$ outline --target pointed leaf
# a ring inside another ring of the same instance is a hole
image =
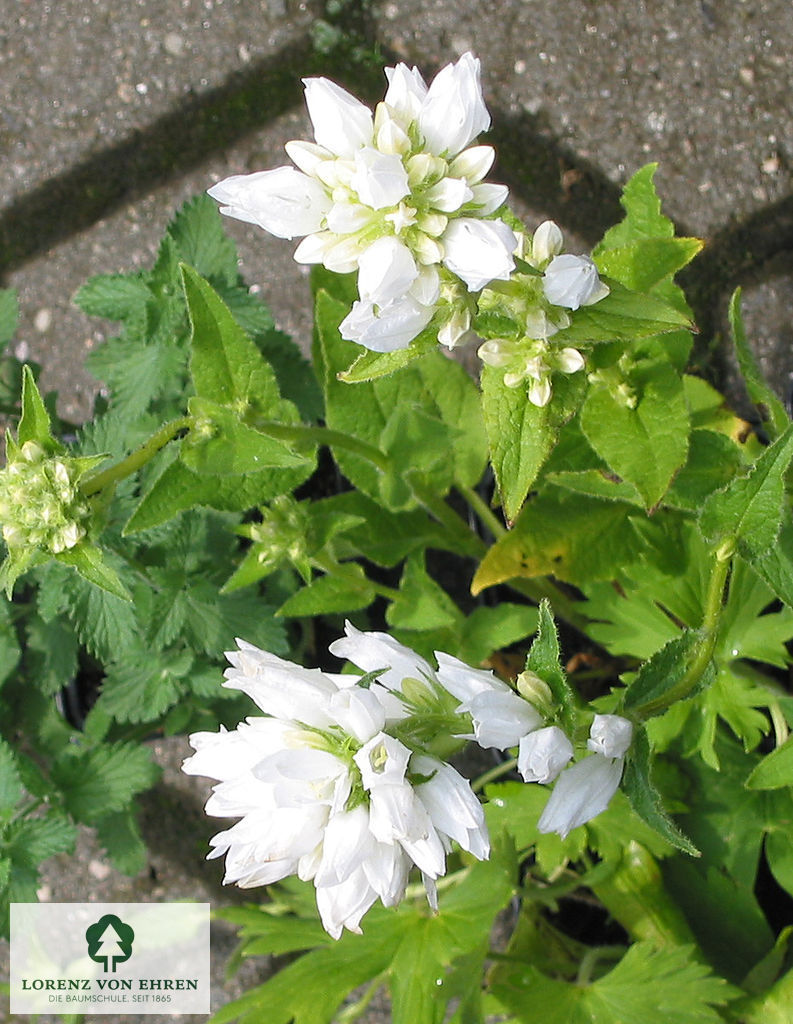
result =
[[[48,451],[56,447],[51,434],[50,419],[30,368],[27,364],[23,369],[23,381],[21,405],[21,416],[17,430],[17,441],[20,446],[24,445],[27,441],[35,441]]]
[[[779,436],[789,425],[790,420],[780,399],[767,383],[758,365],[746,335],[740,308],[741,296],[741,289],[737,288],[731,297],[729,307],[729,319],[739,367],[745,382],[749,396],[761,412],[769,427],[769,432],[772,438]]]
[[[697,238],[667,238],[638,239],[626,245],[602,250],[595,261],[601,274],[619,281],[628,288],[637,292],[647,292],[660,282],[688,264],[702,248],[703,243]]]
[[[93,544],[83,541],[73,547],[54,556],[57,561],[75,568],[84,578],[94,585],[123,600],[128,602],[132,600],[130,593],[121,581],[113,568],[105,562],[102,550]]]

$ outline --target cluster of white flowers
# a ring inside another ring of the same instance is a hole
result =
[[[306,102],[316,142],[292,141],[285,148],[295,166],[229,177],[208,190],[227,214],[258,225],[282,238],[304,237],[294,254],[298,263],[320,263],[336,273],[358,272],[359,299],[341,326],[343,336],[381,353],[405,347],[427,326],[437,311],[440,341],[452,348],[467,333],[471,321],[464,305],[454,301],[458,287],[477,292],[494,279],[507,280],[514,268],[515,233],[500,219],[489,219],[507,198],[507,187],[483,182],[496,156],[492,147],[470,144],[491,125],[480,87],[480,62],[467,52],[454,64],[443,68],[428,87],[417,69],[401,64],[385,69],[389,88],[374,112],[349,93],[324,77],[304,80]]]
[[[569,766],[574,753],[572,742],[558,726],[548,726],[529,733],[521,739],[519,747],[518,770],[526,782],[547,783],[558,780],[538,823],[539,832],[557,832],[564,838],[574,828],[587,822],[605,810],[620,784],[626,754],[632,739],[633,725],[621,715],[594,715],[587,746],[591,754]]]
[[[37,441],[27,440],[0,472],[0,517],[3,539],[10,551],[26,552],[33,546],[58,554],[76,546],[85,535],[90,512],[87,502],[80,495],[77,484],[82,469],[75,460],[48,455]]]
[[[248,887],[270,884],[292,874],[314,883],[320,917],[327,932],[338,939],[344,927],[359,932],[362,917],[378,898],[388,907],[403,899],[412,866],[420,868],[430,904],[437,907],[436,882],[444,873],[452,841],[480,860],[489,857],[489,840],[482,808],[468,782],[436,753],[455,740],[473,739],[483,747],[520,747],[520,770],[528,781],[551,782],[571,758],[572,746],[558,727],[543,727],[544,715],[490,672],[472,668],[448,654],[436,652],[437,668],[384,633],[363,633],[348,623],[343,637],[331,644],[330,652],[364,670],[364,677],[306,669],[238,640],[238,650],[230,653],[225,685],[250,695],[265,717],[251,717],[232,731],[193,734],[189,739],[196,753],[184,762],[184,772],[219,780],[206,806],[207,814],[242,819],[212,839],[210,857],[226,856],[225,881]],[[603,810],[619,784],[623,756],[630,741],[630,724],[616,716],[596,716],[589,743],[595,753],[563,771],[540,824],[543,830],[566,832]]]
[[[551,377],[554,372],[574,373],[584,369],[584,356],[574,347],[554,347],[548,339],[570,325],[571,319],[567,311],[594,304],[609,294],[609,287],[600,280],[596,266],[590,257],[563,253],[563,233],[553,221],[544,221],[536,230],[530,241],[522,235],[519,241],[518,255],[542,274],[541,278],[519,273],[520,289],[506,299],[501,295],[486,296],[485,300],[502,307],[519,324],[522,333],[518,338],[490,338],[479,347],[478,355],[486,364],[504,371],[504,384],[513,389],[528,381],[528,400],[539,408],[547,405],[552,395]]]

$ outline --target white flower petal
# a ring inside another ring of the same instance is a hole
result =
[[[577,256],[569,254],[555,255],[546,269],[543,279],[543,288],[546,299],[552,304],[574,310],[583,305],[593,304],[607,295],[609,291],[608,287],[601,282],[594,262],[588,256]]]
[[[599,714],[594,716],[587,745],[588,749],[608,757],[623,757],[629,748],[633,735],[633,727],[631,722],[622,716],[610,714]]]
[[[401,298],[412,286],[419,274],[415,261],[408,248],[398,238],[391,236],[386,236],[378,239],[363,252],[359,259],[359,269],[358,288],[362,300],[382,305],[394,299]]]
[[[326,148],[307,141],[299,140],[292,140],[285,143],[285,150],[287,154],[300,171],[310,176],[315,176],[318,169],[324,162],[333,159],[333,154]]]
[[[441,651],[434,651],[439,666],[436,676],[443,687],[460,701],[468,701],[479,693],[495,691],[505,693],[512,692],[507,684],[498,679],[490,670],[474,669],[458,659]]]
[[[504,749],[517,745],[526,733],[538,728],[542,723],[542,717],[529,703],[511,691],[503,692],[494,690],[487,692],[481,692],[462,704],[460,710],[468,712],[472,718],[476,742],[484,748]]]
[[[455,156],[490,126],[490,117],[485,106],[480,83],[480,61],[469,53],[464,53],[455,64],[446,66],[436,76],[430,86],[418,116],[419,128],[429,150],[438,155]]]
[[[422,76],[416,67],[409,68],[402,62],[393,67],[386,67],[385,72],[388,83],[384,101],[403,122],[405,126],[414,120],[418,116],[427,93],[427,87]]]
[[[371,144],[373,133],[373,118],[370,110],[352,95],[328,79],[320,77],[304,79],[306,104],[314,129],[316,142],[338,156],[352,156],[359,148]]]
[[[332,205],[326,216],[326,222],[328,230],[337,235],[353,234],[365,228],[370,222],[372,218],[372,210],[358,203],[348,202],[339,202]]]
[[[321,229],[325,215],[332,204],[323,186],[314,179],[293,168],[284,166],[271,170],[229,177],[208,189],[208,193],[222,204],[221,212],[232,217],[256,224],[278,237],[290,239],[297,236],[308,235]]]
[[[408,295],[401,299],[393,300],[380,308],[367,301],[354,303],[351,311],[339,326],[342,336],[373,351],[388,352],[407,347],[414,338],[418,336],[431,320],[434,310],[417,302]]]
[[[403,785],[411,751],[399,740],[381,731],[363,745],[353,757],[360,770],[362,784],[366,790],[371,792],[382,786]]]
[[[482,806],[472,790],[469,782],[460,775],[452,766],[423,755],[414,755],[411,761],[411,770],[425,776],[430,776],[430,780],[415,787],[416,794],[427,810],[435,828],[456,841],[461,847],[482,861],[489,856],[490,844]]]
[[[449,166],[449,172],[451,176],[464,178],[473,186],[482,181],[492,166],[495,159],[495,150],[492,146],[480,145],[466,149],[454,158]]]
[[[534,233],[531,246],[531,258],[534,266],[542,266],[549,262],[552,258],[561,253],[563,245],[563,236],[561,231],[554,221],[548,220],[541,223]]]
[[[445,177],[426,191],[425,197],[431,204],[436,209],[446,213],[456,212],[466,203],[473,198],[474,193],[466,181],[462,178]]]
[[[483,217],[495,212],[507,201],[509,191],[506,185],[487,183],[473,186],[471,203],[477,207],[476,211],[478,215]]]
[[[357,151],[355,155],[355,172],[351,184],[361,202],[372,208],[377,210],[397,205],[410,191],[406,170],[398,154],[381,153],[369,146]]]
[[[447,268],[461,278],[471,291],[478,291],[494,280],[508,280],[515,266],[512,255],[517,241],[511,229],[503,221],[485,221],[468,218],[459,218],[451,222],[441,239],[445,250],[443,262]]]
[[[563,839],[575,828],[587,822],[604,811],[619,786],[624,763],[621,758],[613,759],[594,753],[564,770],[557,779],[554,789],[538,823],[540,833],[557,832]]]
[[[520,740],[517,768],[520,774],[526,782],[548,783],[554,781],[562,770],[570,761],[574,752],[573,745],[563,731],[558,726],[548,726],[529,733]]]

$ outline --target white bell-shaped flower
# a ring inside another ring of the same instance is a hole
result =
[[[237,219],[256,224],[278,237],[289,239],[319,231],[332,204],[325,190],[318,181],[293,168],[281,167],[273,170],[233,176],[210,188],[207,192],[222,204],[221,212]]]
[[[601,282],[594,262],[587,256],[578,256],[570,254],[555,255],[546,269],[543,280],[543,286],[545,297],[551,304],[575,310],[581,306],[591,305],[599,301],[609,294],[609,287]]]
[[[468,146],[478,135],[490,128],[490,117],[484,102],[480,81],[480,61],[467,52],[455,64],[447,66],[440,71],[431,84],[418,116],[418,125],[429,151],[439,156],[455,156]]]
[[[520,739],[517,767],[520,774],[526,782],[548,783],[554,781],[572,758],[574,751],[572,744],[564,732],[557,726],[548,726],[529,733]]]

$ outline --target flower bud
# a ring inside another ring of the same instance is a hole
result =
[[[561,253],[563,245],[563,234],[555,222],[548,220],[541,223],[534,233],[532,240],[531,257],[531,264],[539,268],[550,262],[552,258]]]
[[[550,726],[533,731],[520,740],[517,768],[525,781],[545,784],[553,781],[566,766],[573,756],[573,745],[563,731],[558,726]]]
[[[527,669],[520,673],[516,680],[516,687],[519,694],[526,700],[546,715],[550,715],[554,709],[553,695],[550,688],[536,673]]]
[[[590,730],[590,737],[587,742],[587,747],[592,751],[610,758],[620,758],[624,756],[630,745],[633,734],[633,727],[631,722],[622,716],[614,715],[595,715]]]
[[[609,288],[600,281],[595,264],[589,257],[564,254],[554,256],[545,272],[543,283],[544,295],[551,304],[575,310],[581,306],[594,304],[609,294]]]

